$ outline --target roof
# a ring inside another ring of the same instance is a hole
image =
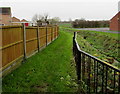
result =
[[[120,14],[120,10],[117,14],[110,19],[111,20],[119,14]]]
[[[21,22],[29,22],[27,20],[23,19],[22,18]]]
[[[17,17],[12,17],[12,22],[20,22],[20,19],[16,18]]]

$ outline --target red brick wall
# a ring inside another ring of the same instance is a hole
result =
[[[120,31],[120,12],[114,16],[110,21],[110,30],[113,31]]]
[[[118,18],[119,18],[118,23],[118,31],[120,31],[120,13],[119,11]]]
[[[0,15],[2,18],[1,20],[0,18],[0,23],[3,24],[7,25],[11,25],[11,20],[12,22],[11,15],[4,15],[0,14]]]

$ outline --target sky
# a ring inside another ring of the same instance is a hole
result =
[[[120,0],[0,0],[0,6],[3,7],[11,7],[12,15],[20,19],[25,19],[31,21],[33,16],[36,14],[40,14],[43,15],[44,13],[48,13],[49,17],[49,18],[56,17],[60,17],[61,21],[66,20],[73,19],[71,20],[79,19],[83,18],[87,20],[110,20],[118,11],[118,3]]]

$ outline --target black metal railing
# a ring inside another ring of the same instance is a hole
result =
[[[88,94],[109,94],[107,93],[112,94],[120,94],[120,69],[117,68],[112,65],[97,58],[85,52],[80,49],[78,44],[76,40],[76,34],[74,31],[73,44],[73,52],[76,64],[77,76],[80,83],[84,83],[86,87],[85,90],[87,93]]]

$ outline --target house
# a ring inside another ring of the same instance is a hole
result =
[[[12,17],[12,25],[21,25],[21,24],[20,21],[21,23],[20,19],[16,18],[17,17]]]
[[[120,31],[120,10],[110,21],[110,30],[113,31]]]
[[[20,24],[25,23],[26,27],[27,26],[29,25],[27,20],[23,19],[24,20],[21,20],[15,17],[12,17],[11,8],[9,7],[0,7],[0,26],[14,25],[22,25]]]
[[[23,19],[22,18],[21,22],[25,23],[25,26],[29,26],[29,24],[27,20]]]
[[[11,8],[9,7],[0,7],[0,25],[11,25],[12,20],[11,15],[12,15],[11,12]]]

